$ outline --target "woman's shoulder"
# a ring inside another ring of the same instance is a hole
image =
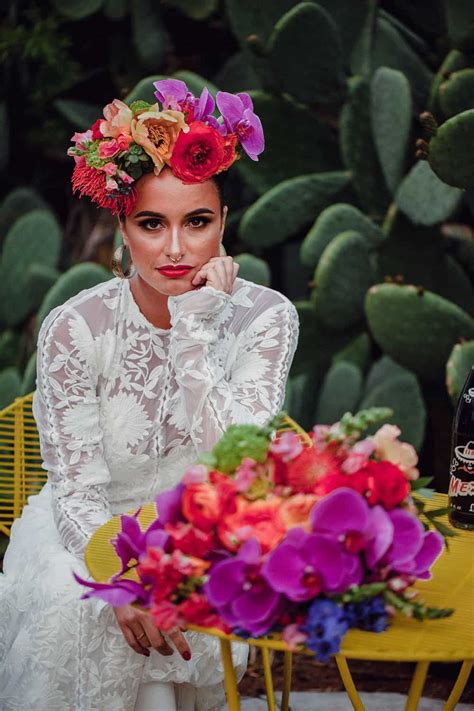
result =
[[[250,281],[240,277],[236,277],[233,290],[231,295],[233,304],[253,311],[258,312],[277,306],[287,310],[297,319],[297,313],[294,305],[289,298],[280,292],[267,286]]]
[[[40,331],[42,335],[55,323],[59,324],[70,318],[82,318],[87,324],[92,332],[96,331],[98,326],[103,326],[113,315],[116,308],[122,280],[117,276],[89,287],[83,289],[52,309],[43,320]]]

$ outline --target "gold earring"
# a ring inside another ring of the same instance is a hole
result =
[[[127,244],[122,244],[114,251],[113,256],[111,262],[111,269],[115,276],[122,278],[130,278],[132,274],[131,268],[132,262],[131,258],[128,266],[124,272],[123,265],[123,257],[125,252],[127,248]]]

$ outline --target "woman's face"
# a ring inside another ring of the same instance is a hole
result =
[[[121,224],[124,243],[129,247],[132,260],[139,276],[149,285],[164,296],[178,295],[196,288],[191,281],[200,268],[212,258],[220,255],[220,245],[224,229],[227,207],[222,208],[217,188],[211,180],[201,183],[186,185],[173,175],[169,168],[164,168],[158,177],[152,173],[144,175],[136,184],[137,201],[133,211]],[[161,273],[158,268],[172,264],[180,257],[178,265],[188,265],[193,267],[183,275],[171,278]]]

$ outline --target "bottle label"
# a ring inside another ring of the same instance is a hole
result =
[[[455,434],[453,440],[453,449],[450,470],[451,475],[450,479],[449,492],[450,505],[453,510],[465,513],[470,513],[474,514],[474,440],[468,438],[459,434]]]

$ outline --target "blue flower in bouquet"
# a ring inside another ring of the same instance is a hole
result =
[[[351,602],[346,604],[344,608],[349,626],[372,632],[381,632],[387,629],[388,625],[388,617],[384,601],[382,596],[376,596],[359,602]]]
[[[317,599],[310,606],[305,624],[300,628],[308,635],[306,641],[306,646],[314,652],[318,660],[324,662],[329,661],[331,655],[338,653],[342,637],[347,631],[349,627],[348,621],[344,611],[337,603],[332,600],[326,599]]]

